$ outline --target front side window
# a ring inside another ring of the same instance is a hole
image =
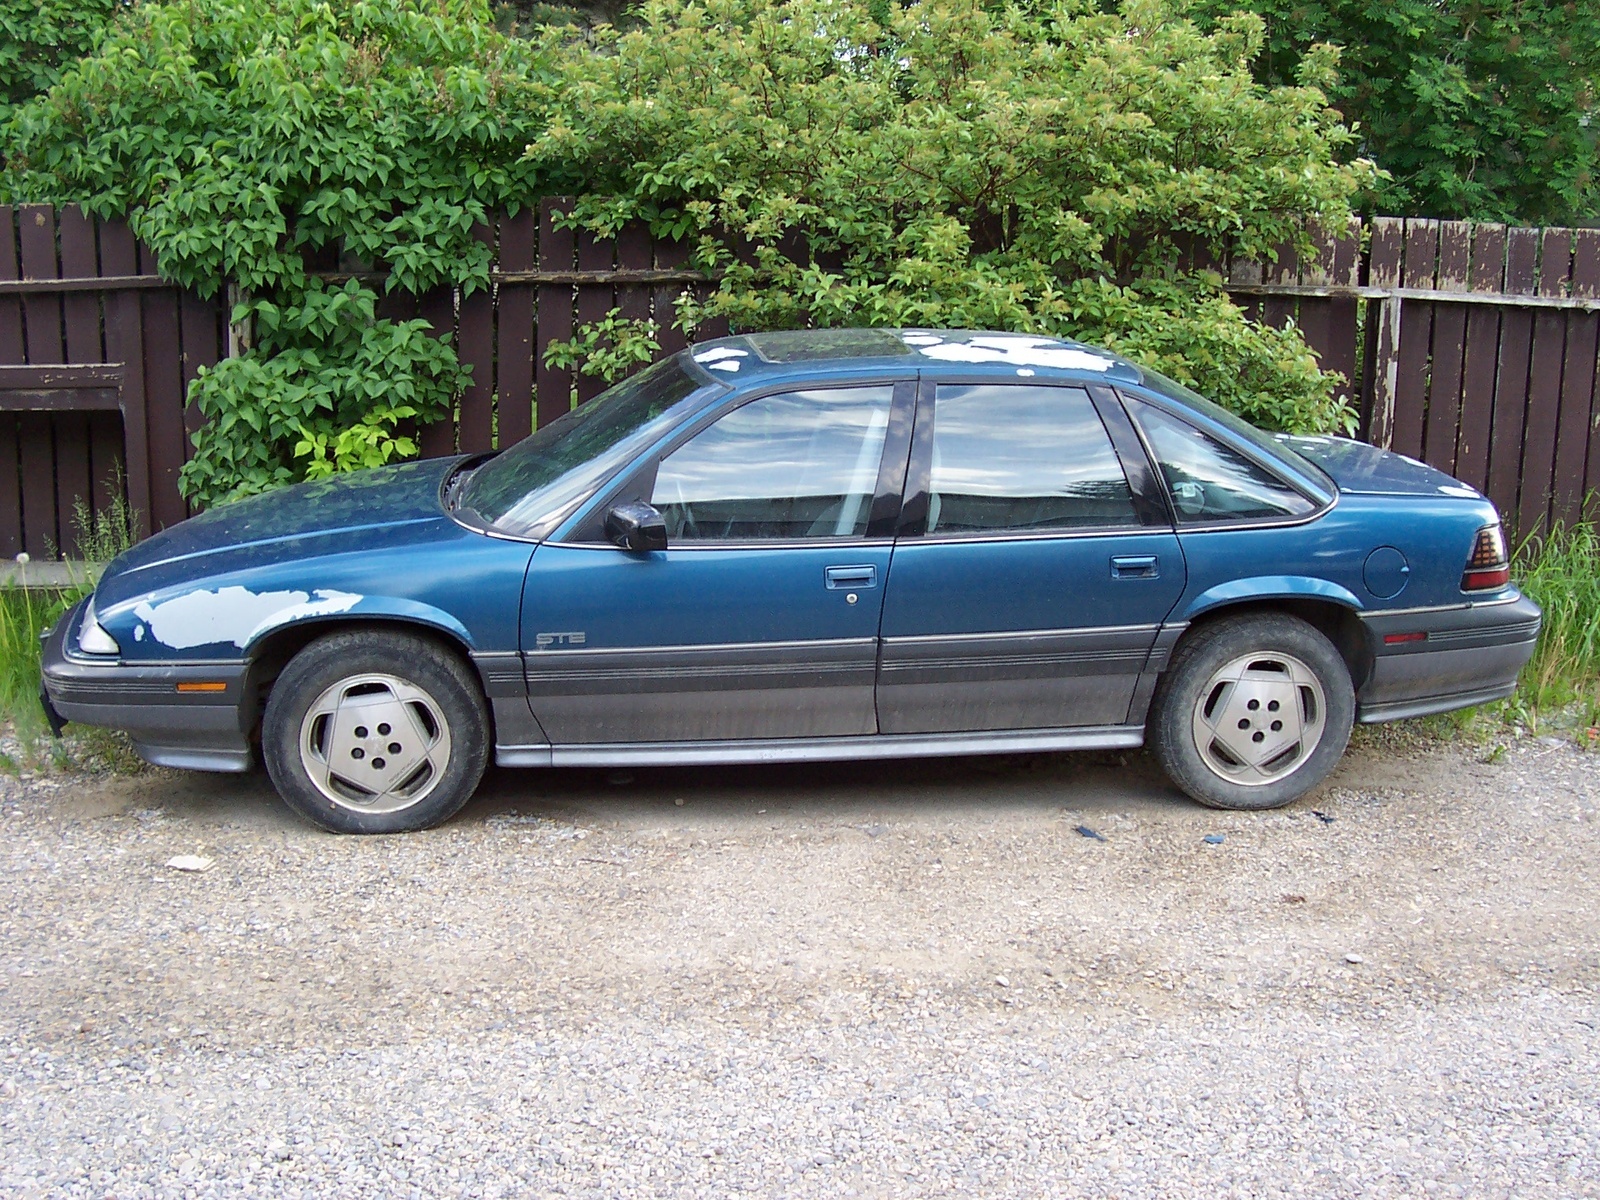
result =
[[[1311,512],[1316,504],[1237,451],[1153,405],[1127,397],[1128,408],[1144,432],[1157,459],[1181,523],[1197,523],[1299,516]]]
[[[1006,532],[1123,526],[1139,524],[1129,486],[1104,425],[1083,388],[1006,385],[941,385],[936,393],[927,533]]]
[[[664,360],[624,381],[527,437],[474,471],[460,493],[458,507],[476,514],[484,522],[510,534],[526,534],[592,490],[610,472],[661,433],[677,416],[676,407],[705,386],[688,373],[676,357]]]
[[[669,539],[676,541],[780,540],[860,536],[866,531],[889,423],[893,385],[788,392],[755,400],[727,413],[661,461],[650,502],[665,516]]]

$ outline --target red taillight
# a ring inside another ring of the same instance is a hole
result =
[[[1462,577],[1461,587],[1463,591],[1494,590],[1507,586],[1510,581],[1509,559],[1502,529],[1498,522],[1478,531],[1471,554]]]

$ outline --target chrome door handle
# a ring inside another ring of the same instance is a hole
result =
[[[1150,579],[1159,578],[1159,561],[1156,555],[1114,556],[1111,560],[1111,574],[1114,579]]]
[[[835,566],[825,568],[825,587],[829,590],[864,589],[875,588],[877,580],[877,569],[875,565],[864,565],[860,566]]]

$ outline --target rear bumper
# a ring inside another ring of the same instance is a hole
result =
[[[1515,689],[1518,674],[1534,653],[1543,616],[1538,605],[1520,594],[1512,599],[1447,608],[1362,614],[1373,656],[1372,670],[1357,696],[1357,720],[1370,723],[1431,714],[1481,704],[1509,696]],[[1404,635],[1416,640],[1387,643],[1384,638]]]
[[[141,757],[157,765],[216,771],[247,771],[253,764],[250,739],[255,713],[254,697],[247,693],[248,664],[241,662],[202,662],[150,665],[98,660],[67,652],[81,617],[85,601],[67,612],[45,638],[41,662],[43,703],[53,725],[66,721],[127,731]],[[179,683],[222,683],[222,691],[179,692]]]

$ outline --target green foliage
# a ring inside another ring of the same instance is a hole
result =
[[[1195,0],[1194,13],[1214,20],[1243,7],[1266,20],[1266,52],[1257,60],[1258,76],[1268,84],[1294,81],[1309,58],[1324,54],[1320,42],[1340,45],[1340,78],[1328,88],[1332,101],[1361,132],[1362,147],[1392,177],[1371,191],[1364,202],[1376,212],[1545,224],[1576,223],[1600,217],[1600,5],[1587,0],[1200,0]]]
[[[1523,671],[1518,699],[1526,712],[1555,711],[1577,705],[1579,721],[1586,727],[1600,726],[1600,535],[1592,524],[1560,529],[1524,545],[1519,555],[1518,577],[1521,588],[1541,605],[1544,612],[1544,623],[1536,655]]]
[[[600,379],[609,385],[656,358],[660,354],[659,327],[655,321],[622,318],[619,309],[612,308],[601,321],[582,324],[571,341],[553,340],[546,345],[544,356],[546,365],[557,368],[577,368],[581,374]]]
[[[1017,0],[929,0],[903,9],[849,0],[660,0],[639,10],[639,29],[594,34],[600,52],[569,34],[547,33],[542,43],[559,75],[549,127],[533,140],[528,158],[549,180],[586,191],[575,219],[602,233],[641,217],[659,233],[694,237],[697,263],[718,281],[706,300],[684,299],[678,318],[687,329],[716,316],[741,329],[826,325],[972,327],[1064,334],[1110,345],[1191,381],[1200,390],[1263,424],[1299,430],[1341,426],[1347,418],[1296,333],[1252,328],[1221,292],[1217,276],[1183,269],[1184,255],[1199,245],[1215,255],[1271,256],[1278,243],[1303,240],[1305,220],[1343,221],[1352,195],[1375,178],[1367,164],[1337,165],[1350,137],[1324,103],[1330,59],[1311,62],[1304,86],[1262,88],[1250,73],[1263,34],[1257,17],[1227,18],[1206,35],[1158,0],[1130,0],[1109,14],[1076,0],[1047,8]]]
[[[59,78],[64,68],[90,51],[120,5],[119,0],[0,0],[0,122],[6,119],[11,108],[50,88]]]
[[[92,512],[82,498],[74,501],[72,518],[78,557],[81,561],[97,564],[107,563],[137,542],[134,514],[123,495],[123,480],[119,470],[115,481],[114,498],[107,508]]]
[[[187,0],[133,7],[92,55],[71,68],[49,93],[17,111],[6,133],[8,169],[0,184],[4,198],[79,202],[100,216],[124,215],[155,252],[161,273],[208,296],[227,283],[239,298],[234,325],[253,345],[197,378],[190,396],[210,420],[181,479],[186,495],[207,505],[322,472],[414,452],[414,444],[395,429],[403,408],[422,421],[444,417],[464,379],[453,348],[429,336],[426,324],[381,316],[377,288],[418,293],[437,286],[487,287],[491,251],[473,232],[491,209],[514,206],[534,191],[537,172],[521,150],[543,127],[543,69],[537,48],[494,31],[485,5],[464,0]],[[340,288],[312,277],[313,267],[337,267],[357,276]]]

